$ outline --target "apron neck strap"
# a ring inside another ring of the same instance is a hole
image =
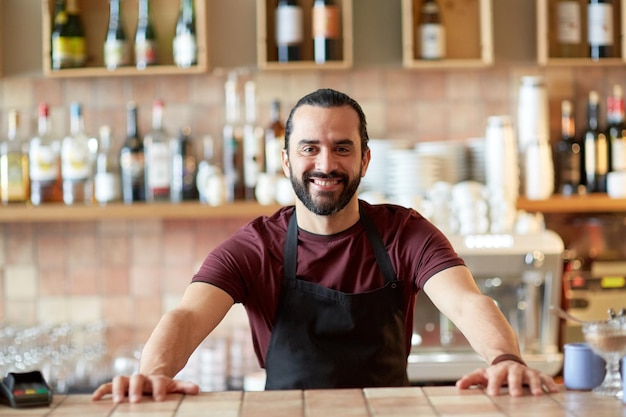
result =
[[[360,221],[362,222],[364,229],[373,249],[377,264],[380,269],[386,284],[397,280],[395,272],[392,264],[383,242],[373,222],[367,213],[361,209],[361,204],[359,204]],[[297,259],[298,230],[295,206],[289,222],[284,250],[284,278],[296,279]]]

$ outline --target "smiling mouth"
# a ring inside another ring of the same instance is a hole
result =
[[[341,181],[340,179],[312,179],[309,181],[316,185],[326,187],[338,185]]]

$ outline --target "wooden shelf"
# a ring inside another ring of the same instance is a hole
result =
[[[605,194],[592,194],[580,196],[567,196],[555,195],[548,199],[544,200],[530,200],[523,198],[518,199],[517,209],[533,212],[552,213],[561,213],[565,214],[572,213],[599,213],[626,212],[626,199],[614,199]]]
[[[419,46],[416,41],[414,0],[402,0],[402,30],[403,64],[405,68],[419,69],[484,67],[492,65],[494,61],[492,0],[481,0],[469,2],[439,2],[442,15],[442,19],[446,29],[446,58],[436,62],[419,59]]]
[[[255,202],[239,202],[215,207],[193,202],[171,203],[164,202],[162,203],[136,203],[127,205],[122,203],[109,204],[105,206],[93,205],[76,205],[68,206],[61,204],[46,204],[39,206],[16,204],[5,206],[0,206],[0,223],[31,222],[69,222],[84,221],[152,219],[182,219],[197,220],[206,219],[253,218],[260,215],[270,215],[280,208],[279,204],[263,206]]]
[[[188,68],[179,68],[174,64],[172,46],[179,5],[179,1],[165,0],[153,0],[151,4],[151,11],[154,25],[157,36],[159,64],[140,71],[133,65],[110,71],[104,67],[103,48],[109,17],[109,2],[105,0],[79,0],[80,15],[85,32],[87,52],[87,62],[85,67],[53,70],[51,66],[51,34],[53,22],[55,0],[41,0],[42,8],[42,31],[43,73],[46,77],[55,78],[125,76],[142,75],[172,75],[202,73],[207,71],[208,67],[207,7],[205,0],[195,0],[197,47],[198,45],[198,64]],[[138,11],[138,0],[121,1],[124,27],[132,49],[134,40]]]
[[[311,27],[313,0],[303,0],[299,3],[303,10],[304,32],[304,41],[302,51],[302,60],[297,62],[278,62],[275,38],[275,19],[274,14],[277,0],[257,0],[257,64],[260,69],[267,70],[325,70],[350,69],[353,64],[353,51],[352,0],[337,0],[336,4],[340,7],[341,19],[341,46],[341,59],[337,61],[331,61],[319,64],[314,61],[313,54],[313,42],[311,34]]]
[[[572,67],[624,65],[626,58],[626,43],[622,41],[626,30],[626,0],[617,0],[613,2],[614,14],[614,43],[615,57],[595,60],[585,57],[562,58],[558,56],[558,48],[556,32],[557,28],[556,21],[556,7],[558,0],[536,0],[537,32],[537,61],[539,65],[550,66],[567,66]],[[581,4],[581,31],[582,43],[586,45],[586,21],[587,17],[586,8],[586,1]],[[581,47],[581,54],[586,51],[587,47]]]

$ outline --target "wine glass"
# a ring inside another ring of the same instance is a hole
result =
[[[619,363],[621,359],[626,353],[626,316],[620,316],[606,321],[599,321],[585,322],[583,325],[583,332],[585,339],[592,349],[606,361],[606,372],[604,380],[601,385],[593,389],[594,393],[605,396],[612,396],[620,398],[623,396],[621,376],[619,370]]]

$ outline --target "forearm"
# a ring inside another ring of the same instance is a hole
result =
[[[464,335],[474,350],[484,358],[489,365],[496,357],[502,354],[513,354],[521,357],[517,337],[512,328],[502,313],[491,298],[481,294],[475,294],[465,300],[461,308],[456,324],[459,329]]]
[[[173,377],[184,367],[189,357],[197,346],[202,341],[194,330],[194,322],[184,310],[173,310],[163,316],[151,334],[143,349],[140,362],[140,373],[148,375],[154,375],[158,374]]]

